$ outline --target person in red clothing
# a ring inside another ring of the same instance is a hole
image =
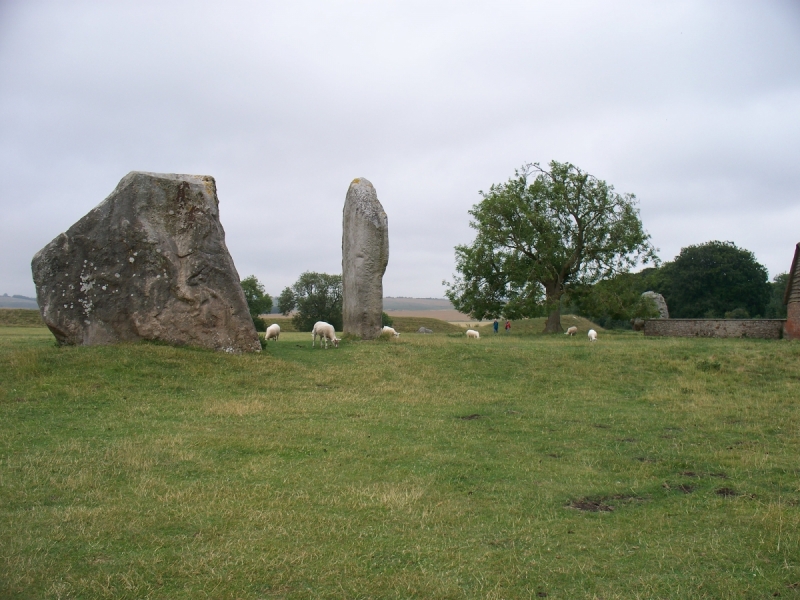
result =
[[[510,320],[507,320],[505,324],[505,329],[506,333],[509,333],[511,328],[511,325]]]

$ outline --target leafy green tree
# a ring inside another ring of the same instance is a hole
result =
[[[341,331],[343,323],[342,308],[342,275],[334,275],[312,272],[304,272],[290,288],[285,288],[279,298],[279,310],[284,314],[297,310],[292,319],[294,325],[300,331],[311,331],[316,321],[324,321],[333,325],[336,330]]]
[[[257,331],[265,331],[266,325],[259,315],[269,313],[272,309],[273,302],[271,296],[265,293],[265,288],[253,274],[240,281],[245,296],[250,314]]]
[[[765,318],[787,318],[787,308],[783,301],[786,288],[788,284],[788,273],[780,273],[775,276],[771,284],[771,295],[765,311]]]
[[[291,287],[286,287],[281,293],[278,298],[278,311],[285,316],[295,309],[297,302]]]
[[[738,247],[732,242],[711,241],[704,244],[685,247],[674,260],[663,265],[659,274],[660,282],[658,291],[664,295],[672,318],[720,318],[741,308],[750,316],[764,316],[772,291],[765,267],[757,262],[752,252]],[[740,311],[736,315],[746,314]]]
[[[394,321],[393,320],[386,312],[382,312],[381,319],[382,323],[382,326],[389,326],[389,327],[393,326]]]
[[[478,232],[473,244],[455,246],[457,275],[445,293],[455,308],[476,318],[492,318],[502,315],[510,319],[548,314],[545,332],[553,333],[562,331],[560,320],[560,300],[565,293],[578,286],[586,286],[628,270],[639,262],[647,263],[658,259],[640,220],[635,198],[632,194],[616,194],[613,187],[569,163],[551,161],[548,171],[537,164],[523,166],[504,184],[492,185],[488,193],[480,192],[483,200],[469,211],[473,218],[469,225]]]

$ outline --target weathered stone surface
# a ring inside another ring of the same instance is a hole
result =
[[[421,327],[418,329],[418,333],[427,334],[432,334],[433,332],[431,329],[423,327]]]
[[[194,345],[232,352],[260,350],[260,343],[248,310],[237,272],[224,242],[224,231],[220,223],[215,182],[211,176],[201,176],[131,172],[123,178],[108,198],[36,254],[31,263],[41,315],[60,344],[77,345],[109,344],[146,339],[181,345]]]
[[[645,320],[640,318],[634,318],[636,319],[631,319],[631,324],[633,328],[634,331],[643,331],[645,327]]]
[[[342,267],[343,271],[343,332],[364,339],[375,339],[381,332],[381,315],[383,308],[382,278],[387,266],[389,254],[388,220],[374,188],[368,180],[362,178],[353,180],[348,190],[343,211]]]
[[[655,303],[658,310],[660,314],[660,318],[665,319],[669,318],[669,314],[667,304],[664,298],[661,294],[651,291],[647,291],[642,293],[642,297],[648,298],[652,299]]]

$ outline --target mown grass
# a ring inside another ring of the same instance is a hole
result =
[[[238,356],[152,344],[57,348],[47,330],[0,329],[0,597],[21,598],[310,598],[690,598],[800,597],[800,410],[800,345],[784,341],[645,338],[636,334],[603,334],[597,343],[565,336],[485,335],[481,340],[414,334],[371,342],[343,342],[339,349],[312,349],[307,333],[285,333],[262,354]]]

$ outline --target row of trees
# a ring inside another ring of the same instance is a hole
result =
[[[281,293],[278,300],[278,311],[285,315],[295,311],[292,319],[294,326],[300,331],[310,331],[318,320],[330,323],[337,331],[341,331],[343,325],[342,302],[342,276],[311,272],[304,272],[291,287],[286,287]]]
[[[313,272],[304,272],[293,285],[284,289],[279,296],[277,302],[278,311],[284,315],[293,313],[292,320],[293,324],[298,331],[310,331],[318,320],[331,323],[338,332],[343,329],[342,297],[342,276]],[[267,325],[259,315],[269,313],[273,306],[273,300],[265,291],[263,285],[252,275],[241,281],[251,315],[258,331],[264,331]],[[383,325],[392,325],[392,320],[383,312],[382,319]]]
[[[299,331],[311,330],[317,321],[325,321],[332,324],[337,330],[342,331],[342,275],[331,275],[323,273],[304,272],[292,286],[284,289],[278,298],[277,305],[279,312],[285,315],[293,313],[293,323]],[[242,279],[241,284],[250,313],[257,331],[265,331],[266,324],[260,315],[270,313],[273,307],[273,299],[254,275]]]
[[[776,275],[772,282],[768,281],[766,268],[757,261],[753,253],[730,242],[711,241],[707,243],[685,247],[673,261],[665,263],[659,268],[649,268],[636,273],[622,273],[588,288],[575,290],[567,300],[567,310],[587,317],[605,327],[628,324],[631,318],[657,316],[642,298],[641,293],[648,290],[657,291],[664,296],[672,318],[786,318],[786,307],[783,303],[783,296],[788,280],[787,273]]]
[[[536,164],[522,166],[506,183],[493,185],[488,193],[480,192],[483,199],[470,210],[472,228],[477,231],[473,244],[456,246],[456,274],[452,283],[443,282],[447,287],[446,295],[457,309],[476,318],[548,316],[545,332],[560,332],[561,307],[608,323],[658,315],[653,304],[641,298],[642,291],[651,290],[663,293],[673,317],[717,317],[780,316],[783,306],[779,299],[787,278],[780,274],[770,285],[765,268],[756,261],[752,253],[731,243],[715,241],[684,248],[676,259],[662,266],[640,219],[634,194],[617,194],[612,186],[569,163],[550,162],[548,169]],[[654,265],[637,273],[630,272],[635,266]]]

